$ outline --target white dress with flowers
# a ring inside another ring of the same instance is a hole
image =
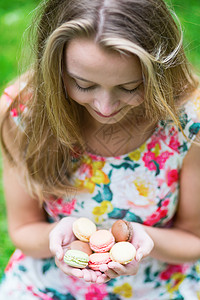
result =
[[[109,157],[95,156],[87,152],[84,156],[72,158],[75,169],[72,180],[74,185],[85,187],[84,192],[67,199],[62,197],[55,201],[45,200],[44,207],[49,217],[50,222],[56,221],[66,216],[87,217],[94,221],[99,228],[109,228],[116,219],[138,222],[149,226],[164,227],[171,227],[178,203],[179,187],[179,173],[185,156],[190,148],[191,144],[171,122],[160,121],[150,138],[136,150],[125,155]],[[165,300],[174,299],[195,300],[200,299],[200,262],[171,265],[152,258],[146,258],[142,260],[137,276],[122,276],[101,285],[86,283],[81,279],[70,277],[62,273],[56,266],[53,259],[36,259],[24,255],[20,250],[16,250],[8,263],[0,288],[0,300],[32,300],[36,299],[55,300],[71,300],[75,299],[98,300],[136,299],[141,300]],[[200,129],[200,96],[196,95],[193,99],[185,104],[180,119],[186,135],[193,140]],[[13,118],[19,124],[20,116],[16,111],[12,111]],[[4,97],[10,99],[9,91],[12,87],[5,91]]]

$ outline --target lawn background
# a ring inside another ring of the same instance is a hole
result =
[[[22,52],[24,55],[23,43],[24,45],[24,33],[30,24],[36,7],[41,1],[37,0],[17,0],[13,1],[1,0],[0,7],[0,94],[2,92],[8,82],[17,76],[22,68]],[[200,2],[196,0],[168,0],[167,2],[171,4],[179,18],[181,22],[184,33],[184,42],[186,53],[188,57],[194,66],[198,74],[200,75],[200,42],[199,38],[200,34]],[[0,167],[0,278],[5,267],[9,257],[13,251],[14,247],[8,235],[7,228],[6,214],[2,184],[2,171]]]

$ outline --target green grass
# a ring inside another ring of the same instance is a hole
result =
[[[187,56],[192,63],[195,68],[196,72],[200,75],[200,42],[199,38],[200,32],[200,2],[195,0],[168,0],[167,2],[172,4],[173,7],[181,22],[182,27],[184,34],[184,43],[185,49]]]
[[[19,62],[21,58],[21,43],[24,31],[29,26],[32,15],[31,12],[36,6],[39,1],[33,0],[17,0],[13,1],[1,0],[0,7],[0,35],[1,39],[0,48],[0,93],[8,82],[14,78],[19,74],[19,69],[21,69]],[[13,251],[14,247],[8,235],[7,227],[6,214],[3,192],[2,180],[0,175],[1,182],[0,180],[0,278],[3,273],[3,270],[5,267],[9,257]],[[0,170],[0,174],[2,174],[1,169]]]
[[[16,1],[1,0],[0,9],[0,35],[1,39],[0,48],[0,93],[7,83],[18,75],[21,69],[21,65],[19,63],[21,56],[21,49],[23,33],[30,23],[32,15],[32,11],[40,1],[38,0],[14,0]],[[193,0],[168,0],[168,2],[172,4],[177,14],[181,21],[184,31],[186,52],[189,58],[197,70],[200,70],[200,44],[199,40],[200,26],[200,5],[199,1]],[[9,257],[14,249],[7,232],[6,212],[3,194],[2,181],[0,187],[0,226],[1,230],[0,237],[0,276],[2,275],[4,267],[5,267]],[[0,174],[2,173],[0,168]]]

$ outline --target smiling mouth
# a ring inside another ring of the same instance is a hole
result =
[[[113,113],[109,115],[104,115],[99,112],[95,110],[94,111],[99,115],[103,117],[108,118],[113,116],[117,114],[121,111],[121,109],[119,110],[118,111]]]

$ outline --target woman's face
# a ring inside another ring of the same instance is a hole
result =
[[[69,97],[81,105],[85,107],[92,119],[102,124],[113,124],[121,121],[133,108],[138,106],[144,101],[143,94],[143,82],[141,65],[137,56],[131,55],[129,56],[121,55],[117,52],[111,51],[107,51],[101,48],[91,40],[87,39],[78,39],[78,38],[71,41],[66,49],[65,58],[65,62],[66,68],[64,74],[64,83]]]

